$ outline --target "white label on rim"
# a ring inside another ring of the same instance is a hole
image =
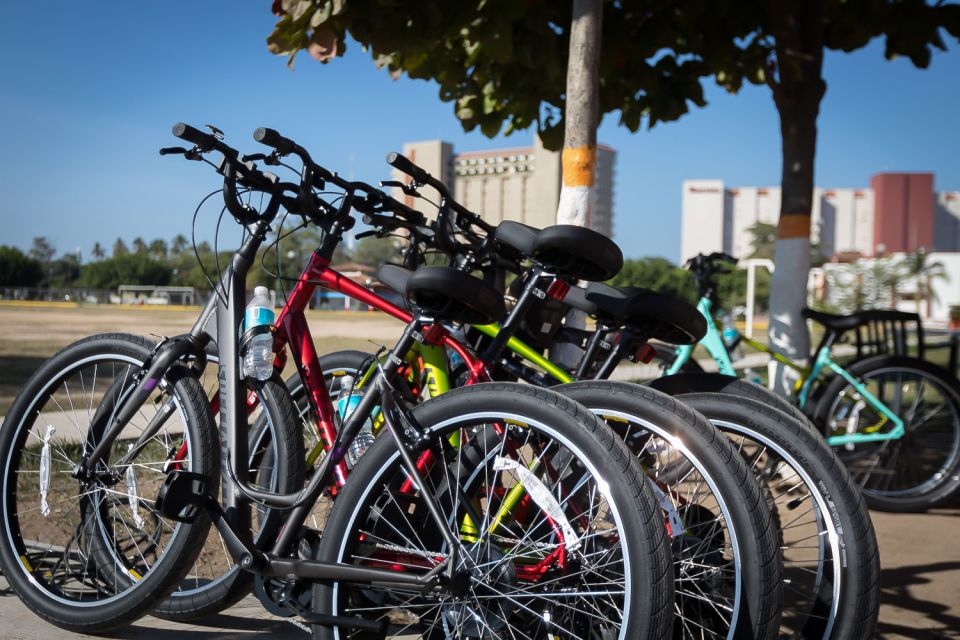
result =
[[[125,476],[125,481],[127,489],[127,497],[134,524],[136,528],[142,530],[144,526],[145,522],[139,511],[139,501],[136,475],[133,463],[126,467]],[[134,444],[130,444],[131,451]]]
[[[41,452],[39,473],[40,493],[41,502],[40,505],[41,514],[45,517],[49,515],[50,509],[47,499],[47,494],[49,489],[51,469],[51,459],[50,440],[57,430],[54,426],[48,425],[46,433],[43,439],[43,444]]]
[[[514,472],[525,489],[537,505],[555,522],[560,525],[564,536],[566,550],[571,551],[578,549],[581,545],[580,540],[570,524],[559,503],[553,496],[548,488],[531,472],[525,467],[512,459],[496,456],[493,467],[495,471],[509,470]]]

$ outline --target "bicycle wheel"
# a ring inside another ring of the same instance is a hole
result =
[[[170,466],[218,478],[216,436],[201,387],[188,369],[175,365],[157,382],[157,403],[148,401],[141,407],[105,456],[94,479],[77,480],[72,471],[99,440],[119,403],[132,388],[151,352],[151,344],[142,338],[120,334],[93,336],[67,347],[43,364],[20,391],[0,431],[0,457],[3,461],[3,533],[0,537],[0,562],[5,577],[24,603],[41,617],[62,628],[85,633],[99,633],[120,627],[145,613],[174,587],[198,556],[210,522],[204,515],[190,525],[167,520],[153,509],[153,500]],[[114,466],[130,449],[152,419],[167,405],[173,411],[128,465]]]
[[[762,483],[779,527],[783,557],[784,601],[781,635],[788,637],[866,639],[874,636],[879,608],[879,555],[874,531],[863,498],[841,464],[818,435],[786,414],[753,399],[713,393],[682,394],[676,398],[707,416],[717,428],[728,436],[753,473]]]
[[[249,434],[249,477],[255,487],[274,492],[291,493],[303,487],[303,440],[293,403],[279,375],[275,375],[265,382],[249,378],[243,380],[249,394],[256,398],[256,408],[247,419],[254,425]],[[215,528],[211,528],[200,556],[171,594],[153,610],[153,614],[162,618],[176,620],[190,620],[221,611],[236,603],[251,591],[254,580],[253,574],[241,570],[229,553],[221,536]],[[260,506],[251,506],[251,534],[255,541],[268,540],[277,535],[282,525],[285,512]],[[215,361],[210,364],[216,370]]]
[[[686,393],[721,393],[754,399],[780,411],[808,426],[812,430],[816,430],[813,422],[797,407],[786,399],[767,388],[754,382],[718,373],[682,373],[660,378],[649,383],[650,387],[673,396]]]
[[[641,462],[666,518],[673,552],[676,599],[675,608],[675,638],[774,638],[778,635],[781,600],[781,566],[777,530],[757,484],[728,440],[720,436],[708,420],[679,402],[652,389],[633,384],[603,381],[575,382],[552,388],[590,409],[624,439],[631,451]],[[678,476],[671,472],[679,465],[687,470]]]
[[[427,488],[438,494],[442,483],[449,487],[435,503],[456,541],[461,562],[457,577],[467,588],[432,596],[373,586],[316,583],[313,606],[318,613],[361,617],[393,623],[392,635],[418,634],[426,638],[502,637],[545,638],[662,638],[669,634],[673,593],[669,548],[654,496],[637,463],[621,441],[584,408],[552,391],[508,383],[489,383],[450,391],[413,409],[413,418],[427,429],[428,437],[413,455],[423,462],[427,453],[434,462],[423,476]],[[333,508],[316,555],[320,560],[425,572],[452,553],[426,509],[428,497],[410,489],[393,437],[381,437],[362,458]],[[468,468],[462,458],[469,444],[492,432],[498,433],[497,448],[484,453],[485,464]],[[313,634],[320,639],[360,637],[347,631],[315,625]]]
[[[853,479],[861,488],[870,507],[893,512],[915,512],[935,507],[953,496],[960,488],[960,383],[941,368],[913,357],[884,355],[868,358],[851,365],[845,370],[904,422],[905,434],[899,439],[835,446],[834,451],[847,467]],[[843,377],[835,376],[826,387],[815,410],[816,422],[823,429],[826,436],[888,432],[893,426],[892,422],[870,403]]]

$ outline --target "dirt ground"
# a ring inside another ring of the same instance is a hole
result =
[[[61,348],[84,337],[98,333],[121,332],[156,338],[188,332],[199,314],[199,309],[171,310],[161,308],[92,306],[60,308],[10,305],[0,301],[0,416],[5,414],[20,387],[44,360]],[[308,323],[319,354],[345,349],[374,351],[381,345],[392,346],[403,329],[402,323],[381,313],[353,311],[312,311],[307,313]]]
[[[947,507],[922,515],[872,513],[881,549],[881,614],[877,638],[905,638],[913,639],[960,638],[960,502],[960,498]],[[118,331],[149,335],[170,335],[187,331],[198,312],[149,309],[71,308],[31,308],[0,305],[0,416],[4,413],[20,384],[47,357],[66,344],[93,333]],[[287,638],[309,637],[296,627],[264,612],[250,597],[232,609],[200,625],[186,625],[145,618],[118,637],[159,638],[179,637],[185,640],[209,640],[240,637]],[[308,319],[320,353],[347,348],[370,350],[377,344],[391,344],[403,327],[396,321],[378,314],[358,312],[311,312]],[[21,640],[62,640],[89,637],[60,631],[31,614],[0,580],[0,618],[4,623],[0,637]]]

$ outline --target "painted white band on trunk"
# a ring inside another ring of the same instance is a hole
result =
[[[589,214],[592,187],[584,186],[562,186],[557,215],[557,223],[581,226],[587,226]]]

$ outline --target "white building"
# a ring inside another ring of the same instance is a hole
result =
[[[503,220],[513,220],[540,228],[555,224],[562,179],[560,153],[545,150],[537,137],[532,146],[484,151],[455,152],[451,144],[438,140],[403,144],[404,155],[439,179],[452,190],[457,201],[480,214],[489,223],[496,224]],[[613,236],[613,199],[616,151],[606,145],[598,145],[595,182],[588,226],[608,236]],[[408,197],[399,192],[395,195],[432,218],[436,209],[424,201]],[[407,180],[406,176],[395,172],[395,179]]]
[[[960,251],[960,191],[932,192],[932,174],[879,174],[870,181],[872,185],[883,183],[884,197],[882,208],[877,202],[875,188],[814,188],[811,239],[819,244],[826,257],[842,253],[857,253],[864,256],[912,250],[917,246],[905,246],[904,229],[922,229],[910,242],[934,251]],[[779,187],[726,187],[722,180],[686,180],[682,187],[681,261],[685,261],[698,253],[723,251],[740,258],[751,254],[753,237],[749,230],[757,222],[776,225],[779,216],[781,193]],[[926,194],[893,183],[908,180],[926,179]]]

